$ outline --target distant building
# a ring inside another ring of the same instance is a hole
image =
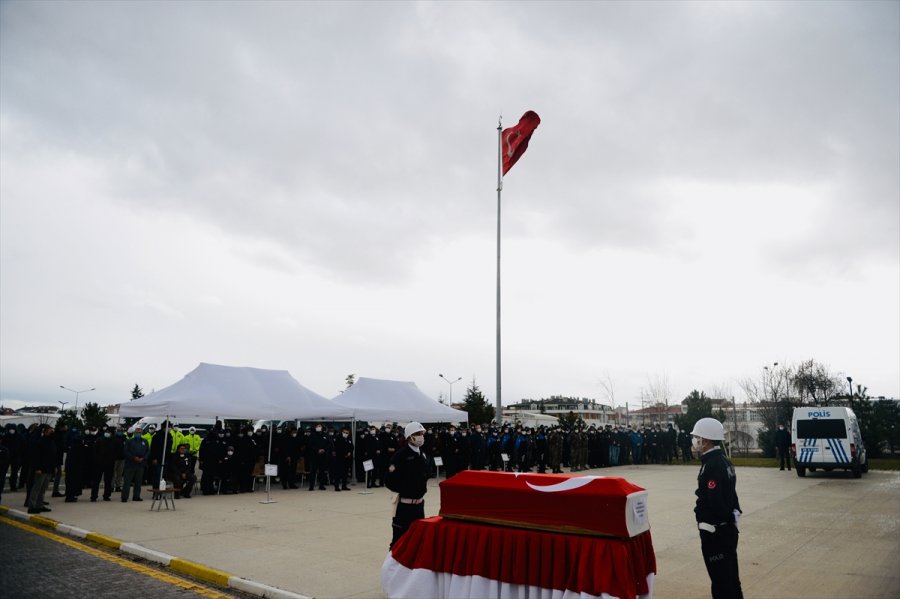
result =
[[[527,419],[540,420],[529,416],[529,414],[537,414],[559,418],[572,413],[583,420],[585,425],[601,427],[607,424],[615,424],[619,422],[616,411],[610,406],[598,403],[592,399],[555,396],[548,399],[535,400],[531,399],[524,399],[517,403],[505,406],[503,410],[504,421],[510,422],[523,421]]]
[[[20,414],[28,413],[31,414],[55,414],[59,413],[59,408],[55,406],[45,405],[40,405],[38,406],[27,406],[17,410],[15,410],[15,413]]]

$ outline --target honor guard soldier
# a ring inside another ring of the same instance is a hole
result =
[[[691,433],[693,437],[693,448],[700,456],[702,465],[699,473],[695,514],[701,541],[701,550],[711,582],[712,599],[743,599],[739,575],[737,554],[738,532],[741,510],[736,492],[736,476],[734,467],[722,451],[721,443],[724,439],[724,427],[718,420],[711,418],[701,418],[695,425]]]
[[[408,443],[396,452],[390,462],[385,476],[386,486],[392,491],[398,494],[395,513],[392,522],[393,536],[390,546],[392,547],[408,529],[415,520],[424,518],[424,496],[427,490],[426,485],[430,472],[431,461],[423,451],[425,429],[419,422],[410,422],[403,431]]]

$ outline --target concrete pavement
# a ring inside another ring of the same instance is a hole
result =
[[[391,494],[384,488],[367,490],[356,484],[350,492],[286,490],[273,486],[271,496],[277,503],[263,504],[265,489],[249,494],[195,498],[176,501],[176,511],[150,512],[149,493],[143,503],[52,501],[52,512],[45,515],[76,529],[93,532],[155,552],[177,557],[238,578],[311,597],[381,598],[380,571],[390,537]],[[813,473],[802,479],[794,473],[768,468],[738,468],[738,491],[744,513],[738,550],[745,598],[892,598],[900,596],[900,473],[872,471],[857,480],[844,473]],[[621,476],[649,490],[650,517],[658,571],[653,595],[660,598],[685,599],[710,596],[692,512],[698,465],[680,466],[629,466],[582,473]],[[426,500],[426,516],[436,515],[439,509],[439,490],[432,480]],[[23,493],[3,493],[3,505],[22,511]]]

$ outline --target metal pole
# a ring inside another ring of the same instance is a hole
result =
[[[501,201],[502,179],[502,115],[498,120],[498,158],[497,181],[497,269],[496,292],[496,417],[497,424],[502,424],[501,377]]]
[[[271,455],[273,432],[275,426],[276,420],[270,420],[269,433],[268,456],[267,454],[266,464],[271,463]],[[275,501],[271,500],[271,476],[266,472],[266,491],[267,497],[265,501],[259,501],[264,504],[275,503]],[[255,481],[254,479],[252,482],[255,487]],[[284,472],[280,475],[284,476]]]

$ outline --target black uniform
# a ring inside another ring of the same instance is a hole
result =
[[[775,437],[776,447],[778,451],[780,463],[780,470],[784,470],[786,464],[788,470],[791,470],[791,464],[789,452],[791,441],[791,433],[784,428],[781,428],[776,432]]]
[[[101,477],[103,478],[104,489],[103,497],[104,501],[110,501],[111,494],[113,490],[113,471],[115,459],[112,432],[108,430],[96,439],[93,448],[93,468],[90,482],[91,490],[91,501],[96,501],[99,493],[99,488]]]
[[[349,471],[352,460],[353,452],[353,444],[348,431],[334,438],[332,446],[331,475],[331,481],[334,487],[335,491],[350,490],[348,485],[349,477]]]
[[[308,439],[307,446],[306,462],[309,475],[309,485],[308,490],[312,491],[317,481],[320,490],[325,490],[325,486],[326,476],[325,471],[327,463],[327,452],[330,445],[325,436],[321,431],[313,431]]]
[[[10,453],[8,447],[0,441],[0,497],[2,497],[2,492],[6,479],[6,473],[10,463]],[[5,429],[0,431],[0,440],[5,439]]]
[[[417,451],[407,445],[396,452],[391,460],[385,476],[386,486],[399,495],[396,511],[392,521],[393,536],[390,546],[397,542],[415,520],[424,518],[424,496],[427,491],[426,484],[430,474],[431,461],[422,450]]]
[[[711,580],[711,590],[713,599],[743,599],[739,575],[737,554],[738,534],[737,521],[741,510],[736,492],[736,477],[734,468],[719,447],[707,452],[701,456],[702,465],[699,474],[695,514],[698,525],[701,542],[701,549],[707,570]]]
[[[168,479],[172,481],[172,484],[175,490],[174,494],[175,498],[183,497],[186,498],[191,498],[194,485],[196,481],[196,477],[193,472],[192,459],[188,452],[183,453],[179,452],[170,457],[166,465],[168,472]]]

